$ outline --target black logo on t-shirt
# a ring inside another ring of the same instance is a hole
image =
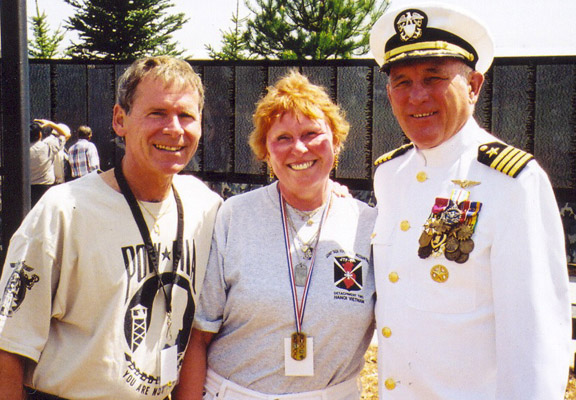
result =
[[[26,265],[24,261],[20,261],[15,263],[10,263],[10,267],[14,269],[6,285],[0,305],[0,316],[10,317],[16,312],[24,300],[27,290],[31,290],[35,283],[37,283],[40,279],[38,275],[34,274],[29,276],[26,272],[30,272],[34,269]]]
[[[336,287],[350,291],[358,291],[362,290],[363,282],[361,260],[351,257],[343,256],[341,257],[335,257],[334,268],[334,279]]]

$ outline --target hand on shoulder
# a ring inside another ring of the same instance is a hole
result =
[[[332,188],[332,193],[338,197],[345,198],[352,198],[352,195],[351,195],[348,187],[330,179],[331,184]]]

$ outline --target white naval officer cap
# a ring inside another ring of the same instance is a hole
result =
[[[461,59],[478,72],[485,73],[492,63],[494,55],[494,47],[492,39],[486,26],[476,18],[452,5],[446,5],[438,3],[422,3],[386,11],[373,26],[370,35],[370,46],[372,54],[383,71],[388,72],[392,64],[402,61],[418,58],[443,57],[453,57]]]

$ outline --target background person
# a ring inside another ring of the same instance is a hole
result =
[[[119,80],[118,103],[114,106],[113,129],[126,143],[125,156],[116,168],[53,187],[30,212],[12,238],[0,283],[0,400],[24,399],[23,384],[27,387],[27,399],[167,399],[177,378],[179,360],[183,356],[191,328],[196,299],[205,271],[215,215],[222,200],[195,177],[176,175],[188,164],[195,152],[201,135],[201,116],[204,92],[201,81],[187,62],[164,56],[136,60]]]
[[[253,118],[255,127],[249,141],[258,159],[267,161],[278,181],[257,190],[230,198],[224,204],[217,218],[210,259],[189,348],[186,355],[176,399],[201,399],[205,381],[206,399],[222,399],[299,398],[360,399],[358,377],[364,362],[363,357],[373,335],[374,285],[369,243],[375,217],[375,210],[359,200],[334,196],[329,175],[348,133],[349,126],[341,110],[330,99],[327,93],[297,72],[292,72],[277,83],[258,104]],[[207,380],[205,367],[200,363],[207,360]]]
[[[92,131],[90,127],[83,125],[78,128],[78,141],[69,148],[69,161],[71,169],[71,175],[74,180],[100,168],[100,163],[97,149],[95,145],[90,141],[92,137]]]
[[[64,124],[60,124],[44,119],[35,119],[30,128],[30,147],[29,152],[31,195],[31,205],[34,206],[43,194],[52,186],[56,183],[55,164],[66,142],[70,137],[70,129]]]
[[[54,161],[54,166],[55,184],[65,183],[69,169],[68,158],[68,154],[65,146],[64,148],[60,150],[57,156]]]
[[[371,49],[377,61],[388,74],[387,92],[394,115],[411,143],[389,153],[378,159],[374,182],[378,213],[373,242],[378,299],[376,307],[380,393],[383,398],[397,399],[458,400],[487,399],[563,400],[570,361],[570,317],[564,237],[556,200],[548,177],[531,155],[502,142],[479,127],[472,115],[484,80],[483,74],[492,63],[493,45],[486,28],[474,18],[449,6],[415,4],[387,12],[375,24],[371,33]]]

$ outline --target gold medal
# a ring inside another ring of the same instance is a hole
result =
[[[467,253],[461,253],[459,257],[454,261],[457,263],[462,264],[466,262],[469,258],[469,254]]]
[[[425,230],[424,230],[420,236],[419,241],[420,246],[422,247],[426,247],[430,243],[432,239],[432,235]]]
[[[461,242],[459,248],[461,252],[467,254],[471,253],[474,248],[474,243],[472,239],[468,239]]]
[[[447,268],[445,266],[441,265],[436,265],[431,269],[430,273],[431,277],[434,281],[439,283],[443,283],[447,281],[449,277],[449,273]]]
[[[447,236],[446,234],[442,234],[440,235],[436,235],[432,238],[431,243],[432,248],[434,251],[438,251],[439,248],[446,242]]]
[[[432,249],[431,245],[429,245],[425,246],[419,247],[418,252],[418,256],[423,259],[428,258],[432,253]]]
[[[452,235],[451,235],[446,239],[445,250],[447,252],[453,252],[459,249],[459,244],[460,244],[456,237],[455,237]]]
[[[474,231],[472,227],[470,225],[464,224],[456,228],[456,233],[458,240],[462,241],[465,240],[469,239],[472,235]]]
[[[460,249],[455,251],[451,252],[446,251],[444,254],[446,258],[447,259],[451,261],[455,261],[460,257],[461,253]]]
[[[295,360],[299,361],[305,359],[307,354],[306,353],[306,335],[301,332],[294,332],[291,337],[291,357]]]
[[[439,234],[444,233],[450,230],[450,226],[443,221],[442,220],[434,219],[436,220],[432,220],[429,224],[429,227],[435,232]]]

